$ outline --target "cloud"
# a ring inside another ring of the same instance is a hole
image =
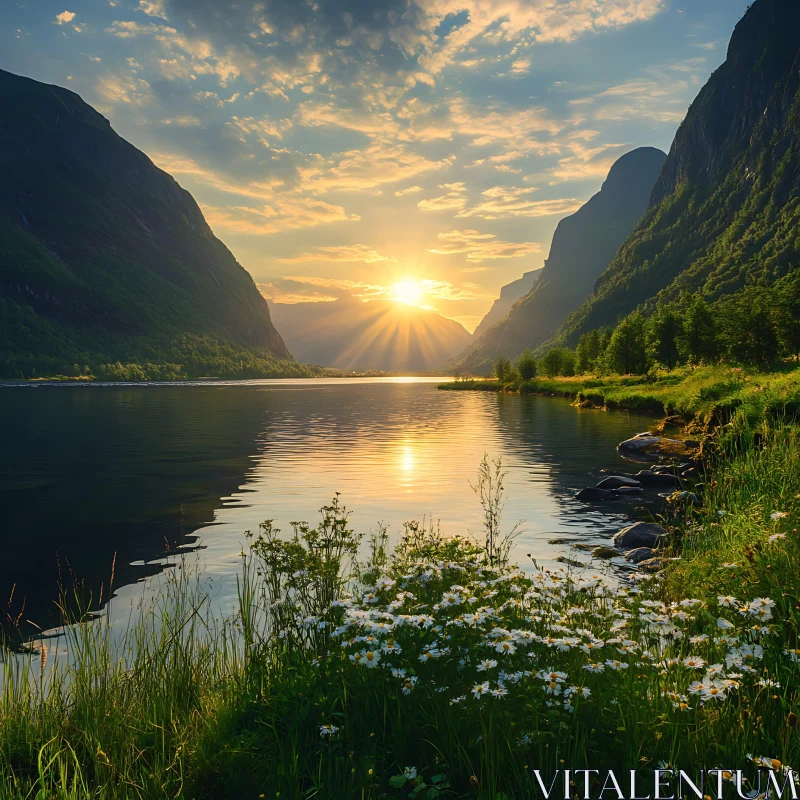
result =
[[[486,260],[517,258],[541,252],[541,246],[534,242],[507,242],[497,239],[494,234],[482,233],[472,229],[465,230],[452,230],[448,232],[439,233],[437,237],[442,243],[435,248],[429,248],[428,252],[435,254],[446,255],[465,254],[468,262],[479,262]]]
[[[478,217],[488,220],[494,220],[518,217],[539,217],[572,213],[581,206],[582,202],[573,198],[566,198],[536,201],[530,199],[529,195],[537,191],[536,187],[520,188],[497,186],[481,192],[482,201],[474,207],[463,210],[455,216],[461,218]]]
[[[363,149],[346,151],[327,158],[317,158],[307,165],[299,167],[300,187],[303,191],[319,194],[334,190],[347,191],[367,191],[376,189],[385,184],[395,183],[415,178],[429,172],[436,172],[449,168],[455,160],[452,156],[433,161],[401,144],[387,144],[376,142]]]
[[[60,25],[64,25],[69,23],[73,21],[76,17],[76,13],[66,10],[56,15],[54,22],[54,24]]]
[[[214,230],[225,230],[243,234],[260,235],[276,233],[282,231],[315,227],[319,225],[337,222],[357,222],[361,218],[355,214],[348,214],[343,207],[312,198],[300,198],[283,195],[275,198],[274,202],[259,207],[245,206],[201,206],[207,221]]]
[[[400,197],[416,193],[423,191],[422,187],[415,185],[395,192],[395,196]]]
[[[391,262],[396,260],[379,253],[375,250],[363,244],[356,244],[352,245],[319,247],[312,252],[307,252],[295,257],[278,259],[278,263],[299,263],[311,261],[319,262],[323,261],[330,262],[360,262],[369,264],[381,262]]]
[[[146,80],[128,75],[120,75],[109,72],[100,77],[95,85],[95,89],[99,96],[108,103],[135,106],[143,106],[152,100],[151,86]]]
[[[167,20],[167,15],[162,0],[139,0],[139,4],[137,10],[141,11],[149,16],[156,16]]]
[[[447,189],[446,194],[433,198],[420,200],[417,204],[417,207],[424,211],[437,211],[444,210],[463,209],[466,204],[466,189],[464,183],[460,182],[459,183],[443,184],[439,185],[439,189]]]

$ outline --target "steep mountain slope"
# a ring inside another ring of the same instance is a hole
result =
[[[600,191],[575,213],[561,220],[554,234],[549,257],[533,290],[514,305],[506,318],[492,327],[457,360],[461,368],[474,372],[488,372],[497,356],[516,356],[527,347],[535,348],[556,331],[570,312],[574,311],[588,296],[596,279],[608,265],[620,246],[647,208],[650,196],[666,155],[658,149],[646,147],[634,150],[624,155],[614,163]]]
[[[435,371],[449,358],[469,345],[471,336],[459,323],[433,312],[392,302],[374,300],[366,303],[358,300],[340,299],[335,301],[291,304],[270,303],[273,318],[296,357],[309,363],[344,369],[369,369],[400,372],[415,371]]]
[[[198,341],[205,348],[225,347],[252,352],[267,360],[292,358],[270,320],[268,308],[249,275],[220,240],[213,235],[191,195],[143,154],[112,131],[109,122],[72,92],[0,71],[0,374],[13,374],[38,366],[39,372],[56,371],[64,364],[95,364],[111,360],[164,360],[177,342]]]
[[[476,339],[483,335],[490,328],[505,317],[517,301],[529,293],[542,275],[542,268],[524,273],[521,278],[501,287],[500,296],[494,302],[490,310],[481,321],[473,333],[473,337]]]
[[[800,2],[783,0],[756,0],[734,30],[725,63],[714,73],[696,98],[678,131],[652,196],[651,208],[621,248],[606,272],[599,278],[589,299],[566,323],[558,339],[573,344],[581,332],[612,323],[642,304],[645,311],[679,298],[682,292],[699,293],[711,299],[736,291],[750,283],[770,283],[800,264]]]

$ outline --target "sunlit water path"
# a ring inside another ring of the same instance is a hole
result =
[[[483,454],[501,458],[508,471],[504,526],[525,520],[513,555],[525,566],[528,553],[546,565],[559,556],[587,558],[565,544],[548,544],[558,537],[589,544],[604,543],[640,506],[656,505],[653,495],[601,506],[577,503],[573,492],[600,479],[603,470],[631,470],[616,454],[616,443],[647,426],[646,421],[627,414],[575,409],[564,399],[436,390],[439,379],[348,379],[154,385],[51,384],[0,386],[0,417],[5,423],[0,444],[0,508],[4,557],[0,566],[0,597],[6,599],[15,585],[12,608],[41,625],[52,624],[58,581],[72,571],[98,596],[100,584],[107,586],[114,554],[116,599],[111,613],[123,614],[142,594],[141,578],[158,571],[164,551],[194,541],[218,603],[228,607],[233,600],[244,533],[268,518],[288,534],[291,520],[316,521],[319,508],[340,491],[355,530],[366,533],[380,521],[396,536],[404,521],[432,515],[445,533],[480,532],[481,509],[470,487]],[[158,578],[144,585],[157,592]]]

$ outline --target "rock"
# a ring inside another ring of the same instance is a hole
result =
[[[653,549],[646,547],[640,547],[628,551],[624,556],[627,561],[638,564],[645,561],[653,559],[655,551]]]
[[[581,543],[572,543],[571,546],[572,548],[585,551],[591,551],[592,546],[587,544]]]
[[[678,483],[678,479],[674,474],[658,473],[653,470],[640,470],[635,477],[643,486],[670,487],[675,487]]]
[[[645,569],[652,571],[656,571],[664,567],[665,561],[661,558],[655,557],[648,559],[639,562],[639,566]]]
[[[659,495],[667,500],[667,502],[678,505],[688,504],[692,504],[695,506],[699,506],[702,504],[696,494],[686,491],[676,491],[671,493],[662,493]]]
[[[581,568],[588,566],[582,562],[563,556],[559,556],[554,560],[556,561],[572,567]]]
[[[619,495],[625,495],[640,494],[644,491],[641,486],[637,487],[629,486],[622,486],[615,490]]]
[[[548,540],[548,544],[554,545],[561,544],[570,544],[575,540],[572,538],[554,538]]]
[[[639,452],[660,442],[662,438],[647,432],[642,434],[638,434],[634,437],[620,443],[618,446],[619,451]]]
[[[637,522],[618,532],[613,538],[615,546],[624,550],[629,550],[642,547],[653,548],[668,538],[668,532],[661,526],[653,523]]]
[[[691,439],[686,439],[683,443],[686,448],[695,449],[700,447],[700,441]]]
[[[610,490],[594,487],[589,487],[583,489],[576,494],[576,499],[583,502],[588,502],[604,500],[617,500],[619,495],[616,490]]]
[[[674,475],[675,471],[675,467],[671,465],[663,464],[653,466],[650,471],[657,474],[663,474]]]
[[[614,557],[618,555],[617,551],[612,548],[605,546],[598,546],[591,550],[591,556],[595,558],[604,559],[609,559]]]
[[[622,487],[641,487],[641,483],[637,480],[628,476],[611,476],[604,479],[597,484],[597,488],[614,489]]]

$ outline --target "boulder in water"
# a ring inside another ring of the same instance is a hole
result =
[[[652,549],[668,538],[668,533],[662,526],[652,523],[638,522],[619,531],[613,538],[615,546],[624,550],[629,550],[643,547]]]
[[[627,561],[637,564],[654,559],[655,552],[653,549],[646,547],[640,547],[628,551],[624,556]]]
[[[579,491],[576,496],[576,499],[583,502],[587,502],[607,500],[616,500],[619,496],[617,491],[594,487],[588,487]]]
[[[634,478],[627,476],[611,476],[604,479],[597,484],[597,488],[614,489],[622,487],[630,487],[641,488],[642,484]]]

